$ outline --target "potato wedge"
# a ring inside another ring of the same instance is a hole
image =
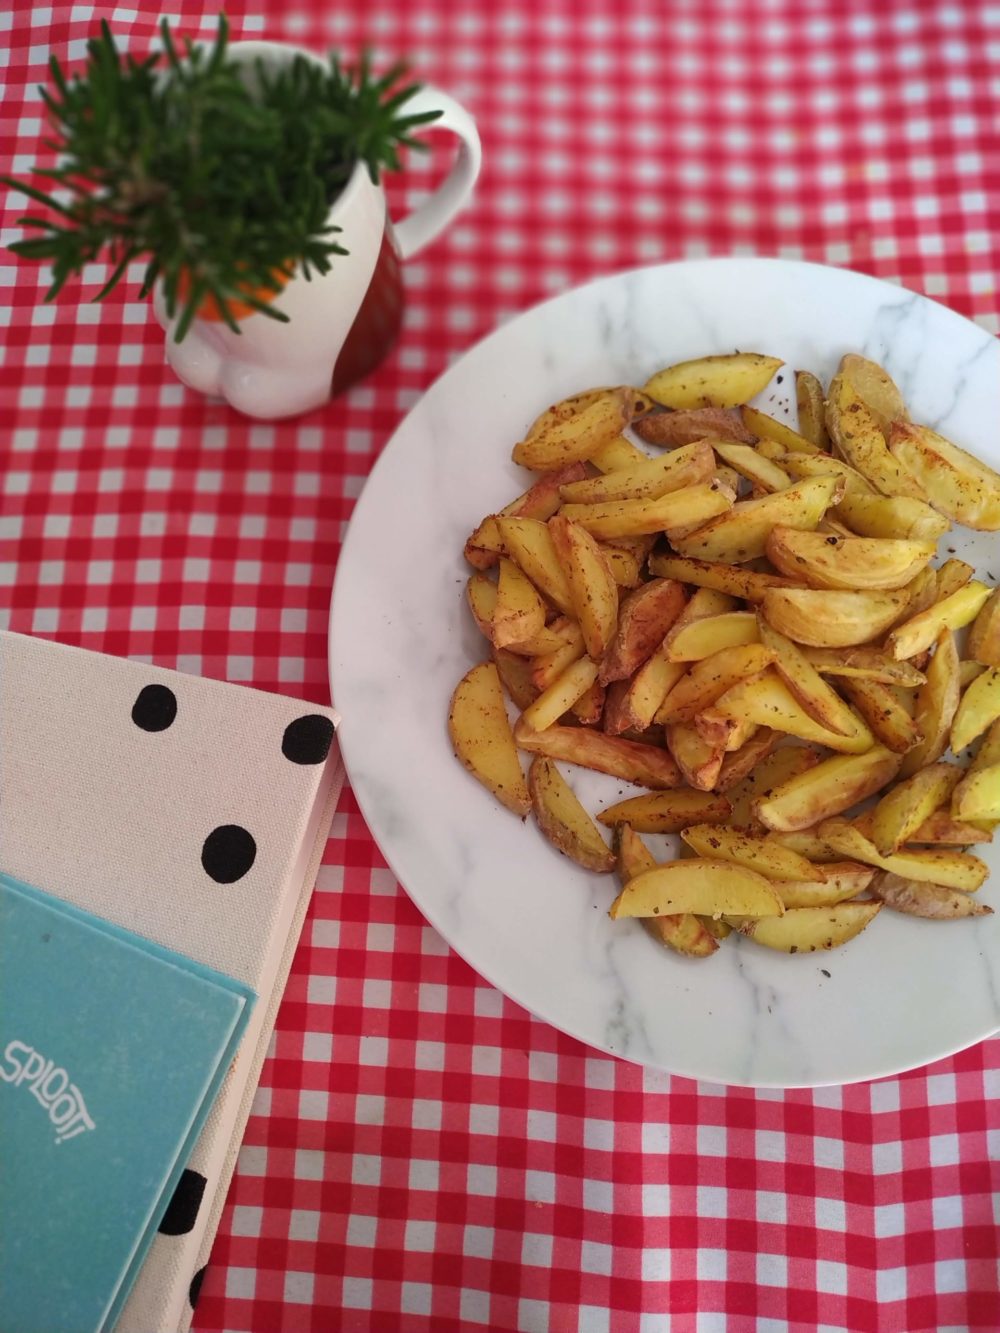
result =
[[[855,736],[871,745],[875,740],[857,716],[825,681],[799,647],[772,627],[763,617],[759,617],[760,643],[773,651],[775,668],[789,689],[810,716],[826,729],[841,735]]]
[[[969,771],[956,788],[953,799],[952,812],[957,819],[984,824],[991,826],[1000,820],[1000,761],[993,764]]]
[[[881,789],[896,774],[900,758],[883,746],[875,746],[863,754],[834,756],[783,782],[758,799],[754,808],[756,816],[768,829],[780,832],[792,832],[809,828],[845,810]],[[865,860],[838,846],[830,839],[826,839],[834,849],[853,859]],[[817,832],[825,839],[825,825]]]
[[[830,442],[825,421],[825,395],[822,385],[816,376],[810,372],[799,370],[795,372],[796,393],[800,434],[819,450],[829,449]]]
[[[959,701],[959,661],[953,632],[942,630],[938,637],[934,654],[926,671],[926,681],[916,692],[914,720],[924,739],[904,755],[899,772],[900,778],[906,778],[938,759],[947,748],[950,729]]]
[[[891,686],[872,680],[844,678],[839,682],[842,692],[868,725],[879,742],[899,754],[904,754],[919,744],[924,738],[916,720],[897,699]]]
[[[990,668],[971,683],[961,697],[950,731],[950,743],[952,751],[956,753],[965,748],[992,726],[1000,717],[1000,668]]]
[[[774,884],[786,908],[817,907],[831,906],[836,903],[849,900],[867,888],[876,873],[874,868],[853,861],[841,861],[821,865],[811,863],[815,877],[801,881],[775,880]],[[771,834],[771,839],[780,846],[784,845],[779,840],[782,835]]]
[[[862,474],[841,459],[826,453],[785,453],[775,460],[790,476],[800,479],[832,475],[844,480],[844,496],[853,495],[868,497],[879,496],[879,492]]]
[[[715,785],[715,790],[720,793],[725,793],[742,783],[778,746],[783,738],[781,732],[765,727],[757,726],[752,735],[741,745],[734,749],[728,748]]]
[[[995,588],[979,612],[969,632],[967,643],[967,654],[976,662],[987,667],[1000,667],[1000,588]]]
[[[626,386],[602,391],[566,419],[551,422],[516,445],[512,452],[513,461],[534,471],[545,472],[563,468],[572,463],[585,461],[599,448],[617,438],[631,419],[635,405],[635,392]]]
[[[881,856],[873,843],[854,826],[842,819],[830,819],[820,824],[819,835],[845,856],[909,878],[972,892],[979,888],[987,876],[988,868],[984,862],[972,854],[937,847],[914,850],[907,849],[888,856]]]
[[[638,833],[675,834],[692,824],[707,826],[722,823],[730,817],[731,804],[725,797],[708,792],[682,788],[677,790],[629,798],[604,809],[597,816],[599,823],[611,827],[627,824]]]
[[[505,551],[520,567],[540,592],[564,614],[573,616],[574,608],[567,579],[556,554],[547,524],[537,519],[501,516],[497,518],[497,526],[504,544]]]
[[[540,732],[551,726],[570,709],[597,680],[598,670],[597,664],[584,656],[570,664],[560,676],[547,687],[522,715],[521,720],[525,727],[535,732]]]
[[[758,835],[743,830],[703,823],[691,825],[681,831],[682,840],[700,857],[720,859],[744,866],[766,876],[769,880],[821,880],[822,876],[807,859],[780,844],[767,835]]]
[[[648,933],[659,942],[679,953],[695,957],[708,957],[718,949],[716,938],[692,913],[640,918]],[[615,833],[618,875],[623,886],[643,872],[656,868],[657,863],[635,832],[627,824],[617,826]]]
[[[600,447],[588,457],[587,463],[602,473],[609,473],[646,463],[649,457],[628,440],[625,436],[620,435]]]
[[[702,737],[692,723],[677,722],[668,725],[665,729],[667,746],[686,782],[698,791],[712,791],[718,779],[726,755],[725,741],[709,742]]]
[[[541,476],[532,487],[500,511],[500,516],[535,518],[544,521],[557,511],[562,501],[560,487],[583,478],[587,474],[582,463],[572,463],[565,468]],[[498,555],[505,552],[495,515],[484,519],[465,544],[465,559],[477,569],[488,569],[496,564]]]
[[[754,443],[754,436],[744,427],[739,410],[711,407],[662,412],[649,415],[634,423],[633,428],[636,434],[645,441],[657,446],[674,448],[701,440],[719,438],[748,443]]]
[[[760,642],[756,616],[750,611],[733,611],[714,616],[705,616],[683,624],[676,623],[668,633],[665,645],[668,660],[676,662],[688,662],[702,660],[725,648]]]
[[[776,630],[795,642],[814,647],[845,647],[869,643],[890,625],[904,605],[904,594],[891,590],[842,591],[795,588],[770,588],[763,597],[763,616]]]
[[[523,723],[523,715],[514,726],[514,739],[520,748],[532,753],[542,753],[551,758],[569,762],[656,790],[670,789],[681,785],[682,778],[676,763],[666,749],[608,736],[586,728],[554,725],[539,733]]]
[[[670,579],[654,579],[629,594],[622,601],[615,635],[602,659],[599,678],[602,685],[631,676],[652,654],[663,641],[667,633],[684,609],[686,598],[682,584]]]
[[[874,417],[883,435],[887,435],[889,426],[893,421],[906,419],[908,415],[901,392],[889,374],[875,362],[856,354],[847,354],[840,360],[839,373],[847,379],[854,391]]]
[[[829,865],[841,863],[841,854],[817,834],[818,825],[798,831],[774,832],[772,836],[784,845],[798,852],[814,863],[820,865],[824,864]]]
[[[737,353],[730,355],[709,356],[676,364],[654,374],[644,385],[644,392],[662,405],[675,409],[690,409],[704,407],[730,408],[744,404],[765,388],[782,363],[780,359],[756,353]]]
[[[875,589],[896,589],[905,587],[929,562],[936,552],[936,542],[839,536],[778,525],[769,534],[766,546],[767,557],[778,571],[816,588],[856,590]]]
[[[913,839],[914,835],[938,808],[947,804],[963,773],[953,765],[939,762],[931,765],[899,783],[879,800],[872,815],[870,838],[881,856],[888,856]]]
[[[872,881],[871,892],[890,909],[905,914],[929,919],[944,920],[992,914],[993,909],[966,893],[954,888],[906,878],[889,872],[880,872]]]
[[[831,382],[826,405],[826,424],[836,451],[874,485],[885,496],[911,498],[928,503],[930,497],[922,484],[890,451],[878,420],[871,410],[862,400],[850,379],[841,372],[834,376]]]
[[[865,902],[843,901],[828,907],[806,907],[789,909],[779,918],[770,918],[740,922],[739,929],[741,934],[766,947],[789,953],[806,953],[840,947],[859,934],[875,917],[883,904],[879,902]]]
[[[811,717],[773,667],[757,677],[742,681],[734,686],[698,715],[698,724],[701,734],[710,738],[728,733],[724,722],[749,722],[779,730],[805,741],[820,744],[845,754],[860,754],[871,747],[873,738],[860,719],[855,719],[850,735],[832,731]]]
[[[933,812],[908,839],[908,844],[922,844],[943,845],[963,847],[980,843],[991,843],[993,834],[973,823],[956,819],[948,809],[940,809]],[[998,809],[1000,809],[1000,775],[998,775]]]
[[[605,540],[617,537],[660,533],[682,524],[705,522],[733,507],[730,497],[716,481],[689,486],[669,492],[655,499],[622,500],[596,504],[565,504],[561,512],[568,518],[579,523],[597,538]]]
[[[492,656],[498,672],[502,687],[517,709],[522,712],[534,702],[540,692],[532,679],[532,668],[528,660],[507,650],[494,648]]]
[[[492,639],[497,648],[509,648],[529,642],[545,629],[546,608],[539,594],[525,573],[513,561],[501,556],[496,600],[492,620]]]
[[[775,463],[766,457],[757,447],[719,440],[713,446],[716,454],[725,464],[739,475],[763,490],[772,493],[785,489],[792,484],[792,478]]]
[[[949,531],[949,521],[923,500],[905,496],[885,496],[875,493],[868,495],[852,493],[849,489],[832,514],[856,534],[873,538],[929,540],[937,540]]]
[[[497,585],[485,572],[475,572],[468,580],[466,586],[466,597],[476,625],[485,637],[492,643],[492,622],[497,600]]]
[[[557,624],[562,642],[559,648],[533,658],[531,664],[531,678],[538,691],[546,689],[575,661],[583,657],[585,649],[581,632],[576,622],[564,617],[553,623],[553,633]]]
[[[544,756],[536,755],[529,768],[528,783],[534,815],[541,830],[555,847],[584,868],[598,872],[609,872],[615,867],[615,857],[593,821],[553,762]]]
[[[650,726],[658,709],[669,692],[685,672],[684,664],[667,661],[662,643],[630,679],[612,682],[608,689],[608,704],[605,711],[604,729],[607,734],[614,735],[626,732],[643,732]]]
[[[665,698],[655,716],[658,722],[689,722],[728,690],[741,681],[762,671],[774,660],[775,652],[759,643],[751,643],[722,649],[711,656],[693,663]]]
[[[680,555],[694,559],[741,564],[764,555],[771,529],[777,524],[810,529],[815,527],[829,507],[837,502],[840,481],[831,475],[806,479],[761,499],[739,501],[683,539],[669,533],[671,544]]]
[[[777,445],[783,453],[800,453],[810,455],[818,452],[817,446],[810,439],[796,431],[783,422],[759,410],[749,406],[744,406],[739,409],[743,422],[749,432],[757,437],[759,443],[772,443]]]
[[[854,647],[836,649],[804,647],[802,653],[821,675],[848,678],[868,679],[911,689],[924,683],[927,678],[908,661],[898,661],[878,649]]]
[[[765,877],[743,867],[721,860],[689,859],[661,865],[630,880],[613,903],[609,913],[612,919],[666,915],[682,912],[692,912],[711,917],[726,915],[746,917],[780,916],[784,910],[778,893]]]
[[[990,531],[1000,530],[1000,474],[975,457],[927,427],[904,421],[894,421],[890,429],[889,447],[895,460],[912,475],[926,492],[930,503],[947,518],[975,529]]]
[[[606,556],[590,533],[558,513],[547,522],[556,555],[564,571],[569,588],[576,619],[580,627],[588,655],[596,661],[601,659],[608,648],[617,629],[619,600],[618,587]]]
[[[676,579],[703,589],[716,591],[756,603],[762,602],[769,589],[794,586],[793,580],[715,562],[691,559],[670,555],[652,555],[649,560],[649,570],[654,575]]]
[[[644,561],[634,552],[599,542],[599,547],[607,562],[616,583],[620,589],[627,591],[639,586],[642,581],[642,569]]]
[[[448,719],[449,735],[456,755],[471,774],[511,811],[523,817],[531,807],[531,799],[511,732],[497,668],[492,662],[483,662],[473,667],[458,684],[452,696]]]
[[[925,650],[933,644],[942,630],[958,630],[973,621],[991,594],[991,590],[985,585],[973,580],[955,592],[898,625],[886,639],[885,650],[898,659],[908,659]]]
[[[933,600],[940,601],[969,584],[975,571],[972,565],[960,559],[950,558],[943,563],[940,569],[936,571],[936,595]]]
[[[569,709],[582,725],[598,725],[602,720],[605,703],[606,691],[604,686],[595,681]]]
[[[656,499],[669,492],[712,481],[716,466],[714,450],[709,442],[702,440],[654,458],[646,458],[631,467],[614,470],[600,477],[577,480],[561,488],[560,492],[563,502],[589,504],[623,500]]]
[[[788,745],[775,749],[760,760],[753,770],[747,774],[737,783],[728,788],[726,792],[732,806],[732,814],[727,822],[732,827],[754,830],[762,827],[753,812],[753,802],[790,777],[802,773],[819,762],[819,753],[808,746]]]

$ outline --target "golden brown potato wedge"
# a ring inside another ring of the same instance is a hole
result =
[[[713,446],[716,454],[732,470],[766,492],[772,493],[791,486],[792,478],[755,446],[724,441],[716,441]]]
[[[735,409],[708,407],[688,410],[660,412],[649,415],[634,423],[633,428],[640,438],[657,446],[674,448],[701,440],[719,438],[748,443],[754,443],[754,436],[744,427],[739,411]]]
[[[531,807],[531,801],[511,732],[497,668],[492,662],[483,662],[472,668],[459,683],[452,696],[448,720],[449,734],[456,755],[470,773],[514,813],[524,816]]]
[[[868,679],[912,689],[924,683],[926,677],[908,661],[898,661],[877,649],[858,647],[837,649],[804,647],[802,653],[821,675],[848,678]]]
[[[618,537],[660,533],[681,524],[705,522],[733,507],[730,496],[716,481],[688,486],[680,490],[671,491],[655,499],[621,500],[595,504],[564,504],[562,511],[565,516],[582,525],[597,538],[606,540]]]
[[[759,617],[760,643],[773,651],[776,670],[807,713],[826,729],[841,735],[855,736],[869,745],[875,741],[854,713],[827,683],[798,646],[771,626],[763,617]]]
[[[764,389],[781,365],[780,359],[755,353],[738,353],[730,355],[709,356],[676,364],[656,373],[645,383],[644,392],[662,405],[675,409],[691,409],[703,407],[731,408],[742,405]]]
[[[531,753],[542,753],[552,758],[569,762],[656,790],[670,789],[681,785],[681,773],[667,749],[605,735],[590,729],[572,726],[552,726],[541,732],[535,732],[523,722],[523,715],[514,726],[514,739],[519,747]]]
[[[834,732],[819,723],[804,708],[775,670],[771,668],[753,679],[745,680],[734,686],[698,715],[697,722],[700,733],[708,738],[729,734],[725,721],[740,723],[749,722],[779,730],[805,741],[820,744],[845,754],[859,754],[870,748],[873,742],[871,734],[859,718],[855,718],[850,734]]]
[[[627,386],[602,391],[569,417],[549,423],[516,445],[512,453],[513,461],[534,471],[544,472],[557,470],[575,462],[585,461],[599,448],[617,438],[631,419],[635,405],[635,392]]]
[[[779,784],[756,802],[755,815],[766,827],[777,832],[792,832],[809,828],[845,810],[881,789],[896,774],[900,757],[882,746],[876,746],[862,754],[834,756]],[[827,838],[833,848],[852,859],[865,860],[841,848]],[[825,825],[818,832],[825,839]]]
[[[975,529],[994,531],[1000,529],[1000,475],[981,461],[930,429],[904,421],[894,421],[890,429],[889,444],[893,456],[926,490],[930,503],[947,518]]]
[[[714,917],[725,915],[745,917],[780,916],[784,910],[778,893],[765,877],[744,867],[720,860],[686,859],[658,866],[630,880],[612,905],[609,915],[614,919],[663,915],[685,912]]]
[[[558,513],[547,522],[556,555],[564,571],[569,588],[576,619],[580,627],[588,655],[596,661],[600,660],[608,648],[617,629],[619,601],[618,587],[606,556],[590,533]]]
[[[943,629],[938,637],[934,654],[926,671],[926,682],[917,689],[913,718],[924,739],[904,755],[899,774],[901,778],[908,777],[940,758],[947,748],[950,729],[959,701],[959,663],[954,633]]]
[[[869,643],[890,625],[904,605],[904,593],[891,590],[844,591],[795,588],[771,588],[764,594],[763,612],[766,619],[778,632],[798,643],[814,647],[845,647]]]
[[[699,791],[711,791],[717,782],[726,753],[725,741],[709,742],[701,736],[693,723],[676,722],[666,726],[665,735],[668,748],[687,784]]]
[[[638,832],[662,834],[675,834],[691,824],[712,825],[727,821],[731,812],[731,804],[725,797],[709,792],[681,788],[674,791],[659,792],[627,799],[609,807],[599,813],[597,817],[599,822],[611,828],[625,823]]]
[[[874,413],[862,400],[850,379],[841,372],[835,375],[831,383],[826,406],[826,424],[836,451],[874,485],[885,496],[906,497],[928,502],[929,496],[920,481],[890,453],[885,436]]]
[[[563,502],[589,504],[623,500],[656,499],[667,493],[712,480],[716,466],[714,450],[709,442],[702,440],[654,458],[646,458],[631,467],[617,469],[599,477],[577,480],[561,488],[560,492]]]
[[[945,920],[992,914],[993,909],[965,892],[954,888],[906,878],[889,872],[880,872],[871,883],[871,892],[891,910],[928,919]]]
[[[972,565],[960,559],[950,558],[936,572],[936,594],[935,601],[940,601],[958,591],[969,583],[975,571]]]
[[[477,572],[470,576],[466,586],[466,596],[474,619],[478,628],[485,637],[492,642],[492,624],[497,598],[497,584],[484,572]]]
[[[896,589],[904,587],[929,563],[936,550],[936,542],[839,536],[778,525],[769,534],[766,547],[767,557],[778,571],[816,588],[856,590],[871,589]]]
[[[752,800],[794,772],[800,772],[819,760],[818,753],[806,746],[784,746],[780,744],[784,737],[780,731],[760,727],[754,735],[740,750],[727,754],[715,790],[727,793],[733,808],[729,822],[732,827],[754,828],[757,824],[752,812]]]
[[[583,657],[585,651],[582,635],[576,622],[563,616],[549,628],[555,633],[557,625],[562,642],[559,648],[531,659],[531,679],[538,692],[546,689],[575,661]]]
[[[817,447],[810,439],[796,431],[783,422],[757,409],[744,405],[740,410],[743,422],[749,432],[756,436],[760,444],[769,443],[776,444],[783,453],[792,453],[813,454],[818,452]]]
[[[972,682],[961,697],[951,728],[950,737],[951,749],[956,753],[965,748],[991,727],[1000,717],[1000,668],[990,668]]]
[[[878,681],[846,678],[840,681],[840,689],[868,725],[878,741],[896,753],[904,754],[920,743],[924,737],[915,719],[896,697],[891,686]]]
[[[522,715],[521,721],[525,727],[535,732],[540,732],[551,726],[570,709],[597,680],[598,666],[590,658],[582,657],[570,664],[538,697]]]
[[[1000,588],[995,588],[979,612],[969,632],[967,643],[967,654],[976,662],[988,667],[1000,667]]]
[[[786,908],[822,907],[849,900],[867,888],[875,874],[874,868],[853,861],[841,861],[821,865],[811,863],[815,877],[801,881],[775,881],[775,886]],[[785,845],[779,841],[783,835],[771,834],[771,839],[779,845]]]
[[[860,933],[878,913],[882,904],[876,901],[868,902],[843,901],[828,907],[806,907],[789,909],[780,917],[740,922],[739,930],[741,934],[766,947],[789,953],[805,953],[841,947]]]
[[[841,861],[841,854],[817,834],[818,825],[803,830],[782,832],[774,832],[773,836],[783,844],[797,851],[816,864],[835,864]]]
[[[933,644],[942,630],[958,630],[973,621],[992,592],[987,586],[977,581],[973,581],[916,615],[910,617],[892,631],[886,641],[886,650],[898,659],[908,659],[925,650]]]
[[[719,948],[716,939],[697,917],[691,914],[668,915],[640,918],[648,933],[659,942],[679,953],[695,957],[708,957]],[[618,875],[623,886],[643,872],[656,868],[656,861],[637,835],[628,825],[618,825],[615,833]]]
[[[642,567],[644,562],[636,553],[606,544],[599,543],[600,548],[606,559],[615,581],[619,588],[627,591],[637,587],[642,581]]]
[[[573,463],[565,468],[541,476],[531,488],[500,511],[501,516],[533,518],[544,521],[557,511],[561,502],[560,486],[582,479],[587,473],[582,463]],[[486,569],[495,566],[499,553],[506,553],[495,517],[491,515],[484,520],[466,542],[464,558],[477,569]]]
[[[750,611],[732,611],[713,616],[700,617],[682,624],[676,623],[669,632],[665,643],[668,660],[681,663],[702,660],[725,648],[760,642],[756,616]]]
[[[908,844],[927,844],[957,846],[961,847],[981,843],[988,843],[992,841],[992,833],[970,822],[955,819],[949,809],[940,809],[933,812],[908,839]]]
[[[950,522],[926,502],[909,496],[884,496],[876,493],[865,495],[848,491],[832,514],[856,534],[874,538],[929,540],[937,540],[949,530]]]
[[[908,415],[902,395],[898,387],[886,371],[875,362],[856,354],[847,354],[842,358],[838,372],[847,379],[855,392],[874,417],[883,435],[887,435],[890,423],[898,419],[906,419]]]
[[[775,460],[782,469],[794,477],[801,479],[827,475],[832,475],[844,480],[844,495],[876,496],[880,494],[862,474],[841,459],[826,453],[786,453]]]
[[[492,639],[497,648],[511,648],[534,640],[545,629],[546,609],[541,597],[525,573],[513,561],[501,556],[497,592],[492,621]]]
[[[648,559],[651,574],[680,580],[706,590],[712,590],[756,603],[761,602],[769,589],[795,586],[792,580],[777,576],[715,562],[684,558],[679,556],[655,554]]]
[[[739,501],[692,533],[680,539],[670,532],[671,545],[682,556],[700,560],[741,564],[764,555],[770,530],[777,524],[810,529],[815,527],[829,506],[837,502],[840,481],[831,475],[806,479],[773,494],[754,500]]]
[[[606,691],[604,686],[595,681],[570,708],[570,712],[584,725],[596,725],[601,723],[604,710]]]
[[[681,831],[682,840],[700,857],[720,859],[744,866],[766,876],[770,880],[820,880],[822,876],[807,859],[766,835],[760,835],[734,828],[703,823],[691,825]]]
[[[621,603],[616,632],[601,662],[600,679],[603,684],[628,677],[643,664],[663,641],[668,631],[683,611],[686,601],[684,589],[679,582],[669,579],[654,579],[626,596]]]
[[[553,762],[544,756],[536,755],[529,768],[528,783],[534,815],[541,830],[557,849],[586,869],[598,872],[610,872],[615,866],[615,857],[593,821]]]
[[[801,435],[819,450],[826,450],[831,446],[825,422],[825,394],[821,383],[812,372],[797,370],[795,375],[799,428]]]
[[[889,856],[911,840],[924,823],[938,808],[947,804],[956,785],[962,775],[960,770],[953,765],[939,762],[931,765],[898,784],[880,799],[872,814],[870,838],[881,856]]]
[[[1000,761],[968,772],[956,789],[953,799],[952,813],[959,819],[991,826],[1000,820]]]
[[[494,648],[492,655],[504,690],[517,709],[522,712],[534,702],[540,691],[533,681],[531,663],[526,659],[507,650]]]
[[[623,436],[619,436],[602,446],[587,458],[587,463],[602,473],[609,473],[646,463],[649,457]]]
[[[842,819],[830,819],[821,824],[818,835],[845,856],[909,878],[972,892],[979,888],[987,876],[988,868],[984,862],[972,854],[937,847],[914,850],[908,849],[883,857],[872,843],[854,826]]]
[[[497,524],[506,551],[541,592],[564,614],[572,616],[574,609],[568,582],[555,551],[547,524],[537,519],[517,517],[498,517]]]
[[[774,652],[760,643],[750,643],[722,649],[710,656],[692,664],[667,695],[656,714],[656,720],[662,722],[689,722],[728,690],[741,681],[762,671],[774,660]]]
[[[608,688],[608,704],[605,711],[604,731],[611,735],[627,732],[643,732],[650,726],[659,707],[668,693],[684,673],[684,665],[667,660],[662,643],[629,680],[614,681]]]

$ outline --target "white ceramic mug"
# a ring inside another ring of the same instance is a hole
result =
[[[469,198],[481,166],[481,145],[473,118],[452,98],[437,88],[425,86],[406,103],[407,115],[439,109],[442,113],[432,126],[450,130],[460,139],[458,156],[447,178],[410,215],[393,226],[389,220],[383,187],[373,184],[364,163],[359,162],[329,211],[328,221],[341,229],[337,238],[349,254],[332,256],[329,273],[306,280],[298,269],[271,304],[290,318],[287,324],[253,311],[239,318],[239,334],[206,309],[197,316],[181,343],[172,336],[180,311],[168,319],[161,287],[155,293],[154,310],[167,335],[165,355],[179,378],[192,389],[224,399],[249,416],[266,420],[295,415],[316,407],[366,373],[386,354],[398,330],[403,307],[399,265],[437,237]],[[254,41],[234,43],[230,49],[235,60],[279,65],[301,55],[325,67],[325,62],[313,53],[285,44]]]

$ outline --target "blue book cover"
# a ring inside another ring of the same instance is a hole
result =
[[[95,1333],[112,1327],[175,1189],[189,1153],[239,1043],[256,996],[247,986],[28,886],[0,875],[0,1333]]]

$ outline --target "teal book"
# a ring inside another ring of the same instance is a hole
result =
[[[97,1333],[112,1327],[182,1176],[188,1156],[239,1044],[256,996],[249,987],[27,885],[0,874],[0,1333]]]

